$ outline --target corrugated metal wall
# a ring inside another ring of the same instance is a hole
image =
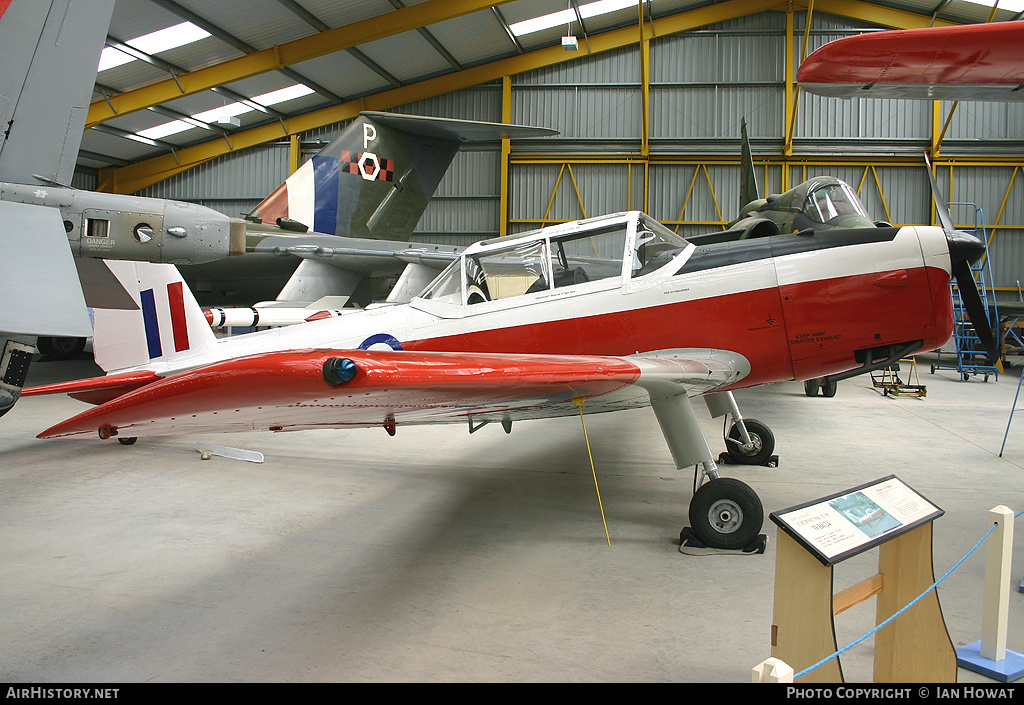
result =
[[[274,143],[223,156],[200,165],[170,179],[158,183],[142,191],[139,195],[196,202],[232,216],[247,213],[286,179],[289,172],[290,145]]]
[[[648,166],[638,157],[643,134],[640,47],[628,47],[512,77],[512,122],[557,128],[559,137],[515,142],[509,180],[509,233],[536,227],[542,219],[561,220],[637,208],[673,224],[684,234],[707,231],[705,223],[733,219],[738,207],[738,167],[733,164],[694,164],[702,158],[732,159],[738,155],[741,118],[746,120],[755,158],[778,158],[785,138],[785,13],[767,12],[684,34],[655,38],[650,47],[649,142],[652,159]],[[922,101],[829,99],[802,93],[794,126],[794,153],[825,162],[829,155],[859,158],[860,164],[836,166],[790,164],[788,176],[791,185],[823,172],[840,177],[855,186],[874,218],[899,224],[931,222],[933,213],[924,167],[913,166],[931,142],[932,104]],[[460,244],[500,233],[500,152],[498,146],[472,147],[457,156],[418,226],[414,240]],[[233,215],[250,209],[287,177],[289,145],[279,143],[223,157],[146,190],[145,194],[197,201]],[[1024,138],[1024,103],[962,103],[956,109],[943,145],[943,152],[1019,156]],[[947,172],[940,171],[939,181],[952,200],[978,203],[988,224],[1024,225],[1024,174],[1017,174],[1012,190],[1006,190],[1017,170],[1014,166],[957,166],[951,189]],[[502,89],[496,82],[401,107],[396,112],[500,122]],[[997,286],[1014,286],[1021,275],[1024,229],[998,229],[992,251]],[[814,15],[807,51],[867,28],[820,12]],[[784,168],[761,163],[757,170],[763,193],[780,192]],[[345,125],[334,125],[301,135],[310,156],[317,140],[330,141]],[[794,61],[801,59],[804,13],[795,14]],[[864,165],[881,157],[900,157],[899,165],[880,161],[873,170]],[[952,103],[943,103],[943,120]],[[592,158],[608,154],[606,163]]]

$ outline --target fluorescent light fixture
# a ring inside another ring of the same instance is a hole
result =
[[[184,22],[127,41],[124,43],[147,54],[151,55],[189,44],[209,36],[209,33],[190,22]],[[105,47],[101,53],[98,72],[136,60],[133,57],[113,47]]]
[[[311,94],[313,90],[302,84],[297,84],[256,96],[250,99],[253,102],[266,107]],[[215,124],[222,119],[229,119],[255,110],[251,107],[241,102],[236,102],[191,115],[194,119],[207,124]],[[137,132],[138,135],[152,139],[160,139],[167,136],[179,133],[198,126],[182,120],[175,120]]]
[[[512,24],[510,28],[514,35],[520,36],[562,25],[567,25],[576,20],[576,14],[571,8],[546,15]],[[580,16],[584,19],[632,7],[635,8],[637,4],[636,0],[598,0],[579,6]]]

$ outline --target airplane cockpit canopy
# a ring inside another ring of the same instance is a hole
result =
[[[837,179],[829,179],[813,186],[804,200],[803,213],[813,221],[821,223],[829,223],[837,218],[862,216],[870,227],[874,225],[859,198],[852,188],[846,183]]]
[[[466,306],[602,281],[618,283],[656,271],[667,264],[692,245],[648,215],[637,212],[628,212],[555,226],[514,236],[493,239],[472,245],[421,293],[419,300]]]

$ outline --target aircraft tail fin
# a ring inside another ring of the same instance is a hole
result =
[[[86,3],[67,0],[0,0],[0,45],[3,49],[4,64],[0,76],[0,181],[25,184],[50,184],[69,185],[73,174],[94,85],[100,56],[113,11],[114,0],[97,0]],[[48,135],[41,141],[37,135]]]
[[[249,214],[265,223],[275,223],[280,217],[299,222],[314,232],[358,238],[408,240],[442,177],[463,143],[556,134],[555,130],[492,123],[377,112],[363,112],[337,137],[304,164]]]
[[[108,373],[158,362],[164,362],[177,357],[200,355],[203,348],[217,341],[204,314],[174,265],[126,261],[108,261],[107,265],[138,306],[137,310],[94,309],[94,355],[96,363]]]
[[[739,217],[746,215],[741,211],[751,202],[760,198],[752,158],[745,120],[741,120],[741,152],[739,206],[740,212]]]

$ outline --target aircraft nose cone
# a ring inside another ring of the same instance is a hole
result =
[[[947,232],[947,238],[951,259],[952,266],[954,270],[964,263],[972,264],[978,261],[985,252],[985,243],[976,236],[960,231]]]

